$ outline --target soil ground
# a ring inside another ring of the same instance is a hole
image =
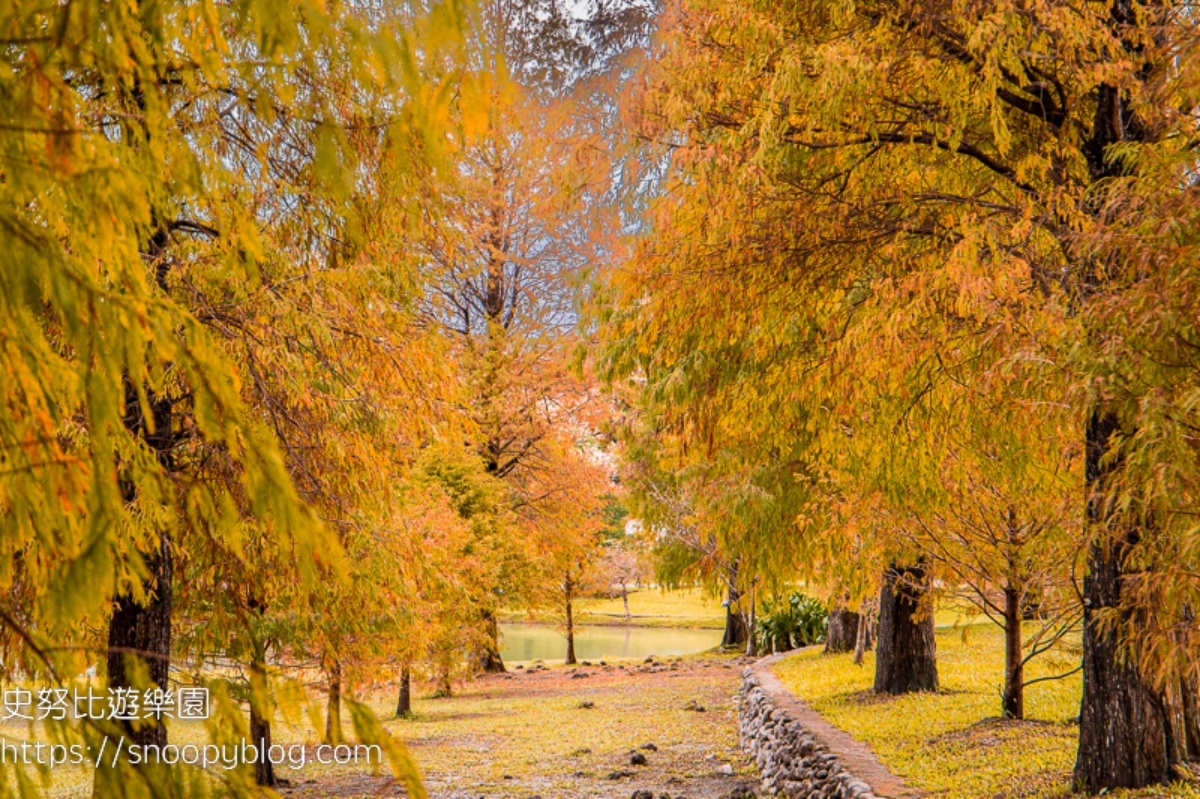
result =
[[[717,799],[748,794],[754,785],[736,741],[736,693],[745,660],[725,657],[664,658],[651,663],[594,663],[573,668],[533,666],[510,669],[509,674],[484,676],[461,686],[452,698],[414,700],[415,719],[388,721],[385,726],[407,744],[420,767],[425,788],[436,799],[499,797],[558,799],[597,797],[629,799],[635,791],[649,791],[657,798]],[[309,770],[280,793],[294,799],[334,796],[400,796],[404,790],[391,779],[344,766],[318,774]],[[389,697],[380,696],[378,712],[384,718]],[[634,752],[645,757],[645,766],[632,763]]]

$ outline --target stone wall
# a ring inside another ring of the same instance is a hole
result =
[[[807,705],[784,689],[770,667],[783,655],[762,660],[746,669],[739,694],[738,711],[739,732],[743,749],[755,760],[760,773],[764,794],[779,794],[796,799],[869,799],[914,796],[913,792],[879,763],[868,747],[828,723]]]

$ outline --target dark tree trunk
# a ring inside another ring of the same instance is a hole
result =
[[[333,660],[330,667],[327,703],[327,714],[325,736],[325,742],[331,744],[341,743],[343,739],[341,717],[342,674],[340,664],[337,660]]]
[[[1169,721],[1164,711],[1165,704],[1142,678],[1135,665],[1122,658],[1116,632],[1099,624],[1099,612],[1120,602],[1121,569],[1119,563],[1131,542],[1126,538],[1107,545],[1094,545],[1089,558],[1089,572],[1084,579],[1083,688],[1080,717],[1080,738],[1074,777],[1077,788],[1092,793],[1119,788],[1139,788],[1169,780],[1172,765]]]
[[[1110,624],[1101,624],[1102,614],[1117,614],[1107,621],[1131,622],[1130,611],[1122,607],[1122,587],[1127,557],[1138,542],[1137,531],[1131,528],[1115,529],[1119,523],[1109,517],[1105,495],[1113,464],[1106,458],[1112,438],[1120,430],[1116,415],[1095,411],[1088,422],[1085,473],[1088,488],[1087,519],[1094,540],[1088,555],[1088,569],[1084,578],[1083,647],[1083,693],[1081,702],[1079,747],[1074,772],[1075,787],[1091,793],[1120,788],[1140,788],[1165,781],[1171,776],[1171,727],[1165,711],[1166,701],[1143,680],[1136,665],[1122,656],[1119,637],[1121,633]]]
[[[566,640],[567,638],[567,648],[565,662],[566,665],[573,665],[577,663],[575,651],[574,625],[573,614],[573,594],[574,584],[569,571],[568,571],[565,582]]]
[[[746,640],[746,645],[745,654],[750,657],[756,657],[758,654],[758,645],[756,625],[756,608],[755,585],[751,581],[750,590],[750,596],[748,616],[744,624]]]
[[[172,632],[171,625],[172,593],[171,587],[173,566],[170,539],[164,533],[160,537],[160,550],[145,560],[150,574],[143,585],[149,595],[143,605],[126,595],[116,601],[109,627],[107,659],[108,688],[137,688],[141,690],[156,686],[164,690],[168,688]],[[167,741],[166,727],[159,721],[140,725],[136,731],[130,728],[125,731],[126,743],[165,745]],[[148,677],[150,685],[136,684],[134,677],[140,671]]]
[[[250,735],[252,745],[256,747],[257,757],[255,765],[255,773],[256,785],[273,787],[278,784],[268,753],[271,745],[271,726],[270,721],[260,716],[252,703],[250,713]]]
[[[275,787],[278,783],[269,755],[271,743],[271,718],[273,714],[266,674],[265,659],[257,655],[251,665],[250,737],[252,745],[256,747],[255,777],[257,785]]]
[[[115,598],[107,636],[106,669],[109,689],[136,689],[142,691],[155,686],[167,691],[171,656],[173,589],[173,555],[171,538],[166,531],[159,531],[158,550],[143,555],[147,574],[142,583],[143,602],[139,602],[127,594]],[[124,423],[128,430],[154,452],[161,467],[168,473],[174,470],[172,451],[174,443],[172,400],[146,392],[154,428],[152,433],[132,382],[125,380]],[[116,722],[127,749],[128,744],[163,747],[167,744],[167,730],[162,721],[150,718],[139,723],[136,730],[128,721]],[[122,794],[123,788],[115,783],[118,773],[109,766],[102,765],[96,770],[93,782],[93,797]],[[123,480],[122,492],[127,503],[137,501],[137,491],[131,480]],[[168,766],[143,761],[139,768],[145,771],[159,771]],[[119,741],[109,740],[106,746],[116,749]],[[148,684],[134,678],[143,674]]]
[[[494,611],[483,611],[483,617],[487,633],[479,661],[480,670],[486,673],[506,673],[506,668],[500,653],[499,640],[499,627]]]
[[[155,687],[167,690],[171,652],[172,560],[169,536],[160,534],[160,551],[145,560],[150,574],[142,585],[148,596],[143,605],[126,595],[117,599],[110,622],[106,663],[109,690],[134,688],[142,691]],[[118,726],[118,735],[124,739],[123,751],[129,752],[130,745],[165,747],[168,741],[167,728],[161,721],[149,718],[134,729],[129,721],[109,722]],[[112,768],[108,757],[95,772],[93,783],[93,799],[126,796],[126,787],[120,784],[121,772]],[[136,767],[150,781],[162,781],[169,766],[157,762],[144,760]],[[108,752],[117,751],[119,741],[110,739],[105,745]],[[134,677],[139,674],[148,677],[149,685]]]
[[[824,649],[824,653],[828,654],[848,652],[855,648],[860,624],[860,614],[839,607],[834,609],[829,618]]]
[[[737,588],[738,565],[736,562],[728,568],[727,583],[728,587],[725,605],[726,613],[725,627],[721,647],[736,647],[740,648],[747,643],[748,631],[738,604],[741,596]]]
[[[406,664],[402,669],[396,712],[397,718],[410,718],[412,715],[411,702],[411,680],[410,667]]]
[[[1175,703],[1172,720],[1176,728],[1174,735],[1180,755],[1177,760],[1184,762],[1191,760],[1200,760],[1200,673],[1196,670],[1193,657],[1189,661],[1182,674],[1176,679],[1172,696]],[[1181,624],[1175,635],[1175,645],[1186,653],[1195,650],[1195,633],[1198,629],[1196,615],[1190,606],[1185,606],[1182,613]]]
[[[935,638],[931,609],[923,606],[927,599],[927,575],[923,564],[901,567],[893,564],[885,573],[881,591],[874,691],[879,693],[896,695],[915,691],[936,691],[938,687]]]
[[[1005,679],[1002,703],[1002,713],[1006,718],[1024,719],[1023,694],[1024,685],[1021,623],[1023,616],[1020,590],[1006,586],[1005,593],[1004,622],[1005,644]]]
[[[725,628],[721,645],[725,647],[735,647],[740,648],[747,642],[747,632],[741,616],[735,609],[736,605],[732,604],[726,607],[726,617]],[[731,590],[731,594],[737,594]]]

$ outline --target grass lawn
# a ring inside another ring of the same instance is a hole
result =
[[[719,629],[724,627],[725,613],[719,599],[708,596],[700,589],[692,588],[669,590],[650,586],[629,589],[630,620],[626,622],[623,603],[620,597],[609,599],[586,599],[576,606],[576,622],[583,625],[611,625],[628,624],[636,626]],[[540,621],[542,616],[519,612],[504,614],[504,621]]]
[[[668,658],[672,668],[623,663],[573,669],[515,670],[508,676],[489,676],[459,687],[460,691],[453,699],[417,699],[415,720],[385,722],[388,729],[407,742],[422,771],[427,788],[434,799],[476,799],[481,796],[523,799],[537,795],[552,799],[627,799],[635,789],[696,799],[719,799],[749,778],[718,773],[724,763],[742,763],[737,741],[734,696],[742,668],[723,657]],[[630,751],[651,742],[647,766],[630,766]],[[708,712],[689,712],[685,708],[688,701],[700,701]]]
[[[946,799],[1029,799],[1070,795],[1070,773],[1075,759],[1081,679],[1078,674],[1062,680],[1038,683],[1026,688],[1026,721],[999,719],[1000,695],[1003,679],[1003,638],[1000,629],[989,622],[936,631],[940,692],[881,698],[871,693],[874,671],[873,652],[861,667],[853,665],[851,655],[822,656],[819,648],[809,648],[777,664],[774,669],[785,686],[807,701],[829,721],[870,745],[880,760],[912,787]],[[1065,672],[1078,664],[1078,652],[1064,651],[1060,656],[1051,653],[1034,660],[1026,670],[1026,679]],[[1200,791],[1193,786],[1176,785],[1139,794],[1200,799]]]

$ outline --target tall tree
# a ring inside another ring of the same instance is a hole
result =
[[[781,454],[799,483],[822,485],[827,469],[859,437],[880,409],[902,422],[934,387],[1009,359],[1045,365],[1043,386],[1066,386],[1079,438],[1091,452],[1086,539],[1093,548],[1085,591],[1085,693],[1077,781],[1090,790],[1145,784],[1166,778],[1172,764],[1164,702],[1153,703],[1167,645],[1149,653],[1127,634],[1144,616],[1132,572],[1140,558],[1191,540],[1162,536],[1144,490],[1156,482],[1125,484],[1130,462],[1155,449],[1142,432],[1137,397],[1149,396],[1118,377],[1131,362],[1110,348],[1117,331],[1101,313],[1123,306],[1146,272],[1112,248],[1131,198],[1132,165],[1157,157],[1176,164],[1173,180],[1157,184],[1177,196],[1189,183],[1173,153],[1190,152],[1196,105],[1189,71],[1178,57],[1194,40],[1195,16],[1172,6],[1135,7],[1120,0],[1078,8],[1047,0],[1009,14],[965,2],[851,6],[822,2],[762,5],[703,0],[674,7],[659,63],[635,112],[647,139],[661,143],[651,163],[670,157],[679,174],[654,210],[654,234],[645,238],[630,274],[619,274],[614,359],[626,373],[638,372],[690,444],[731,451],[744,441],[758,467]],[[861,378],[860,365],[873,377],[883,362],[893,379],[880,385]],[[1171,613],[1179,619],[1187,592],[1177,581]],[[1000,352],[979,358],[987,341],[1004,344]],[[1135,439],[1149,450],[1125,452]]]
[[[104,649],[112,687],[165,687],[171,650],[176,581],[194,554],[216,551],[240,559],[246,526],[269,532],[259,542],[310,581],[338,548],[297,492],[275,438],[242,394],[244,376],[229,341],[239,335],[205,299],[258,286],[271,255],[265,245],[282,214],[302,218],[325,236],[310,241],[310,253],[332,254],[329,238],[344,220],[355,160],[345,127],[356,100],[397,107],[432,88],[399,65],[415,63],[408,29],[374,25],[375,20],[339,4],[179,3],[129,5],[33,2],[6,6],[0,13],[5,44],[0,141],[5,165],[0,183],[0,239],[17,264],[0,281],[8,379],[0,381],[8,412],[0,418],[0,502],[6,558],[4,636],[26,674],[65,678],[81,673],[95,644]],[[97,792],[108,795],[190,794],[194,781],[122,762],[97,774]],[[166,730],[151,722],[134,729],[108,725],[102,732],[161,742]],[[440,113],[432,102],[410,114],[410,132],[427,131]],[[431,29],[451,41],[460,22],[451,6]],[[78,631],[107,626],[104,642]],[[271,203],[247,202],[269,193]]]
[[[423,190],[439,201],[428,206],[422,234],[416,238],[430,286],[424,311],[430,322],[444,332],[467,393],[467,412],[473,424],[472,438],[487,472],[509,486],[512,507],[527,525],[549,517],[538,509],[564,488],[553,473],[562,465],[572,474],[590,457],[576,445],[592,437],[602,405],[574,354],[580,342],[577,307],[581,279],[604,250],[612,233],[611,216],[595,201],[609,181],[603,149],[570,97],[549,97],[517,82],[528,63],[506,70],[516,41],[512,25],[533,24],[514,4],[498,2],[481,7],[477,88],[484,112],[465,96],[456,109],[465,134],[451,171],[431,175]],[[485,670],[502,672],[496,619],[500,603],[536,602],[534,595],[521,596],[517,589],[535,587],[514,577],[492,597],[481,597],[480,617],[487,634],[479,665]],[[549,585],[562,580],[555,571]]]

